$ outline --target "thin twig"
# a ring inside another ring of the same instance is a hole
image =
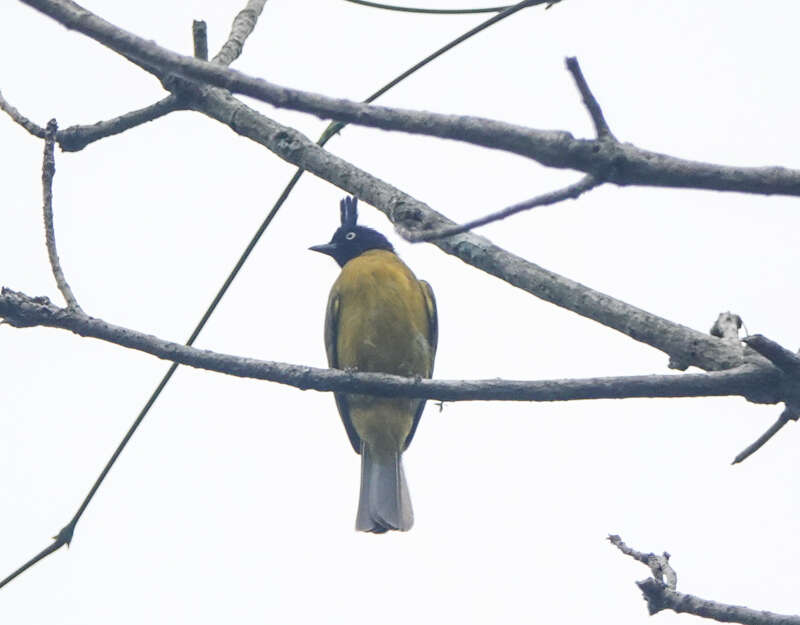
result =
[[[50,263],[55,280],[70,309],[83,313],[64,275],[57,253],[53,220],[52,197],[52,186],[55,173],[54,147],[58,128],[56,120],[51,118],[46,127],[42,172],[43,204],[43,215],[46,245]]]
[[[591,91],[582,73],[580,66],[576,57],[567,57],[566,61],[566,65],[571,74],[582,97],[584,104],[589,112],[594,125],[598,139],[602,139],[606,138],[616,140],[609,127],[605,119],[601,108],[597,100]]]
[[[7,113],[11,118],[15,122],[21,126],[31,134],[39,138],[45,138],[46,131],[35,123],[23,115],[3,97],[2,92],[0,92],[0,109]]]
[[[238,13],[234,19],[229,37],[217,55],[212,59],[212,63],[227,66],[229,65],[240,56],[246,39],[251,34],[264,7],[266,0],[248,0],[246,7]]]
[[[797,421],[799,416],[797,412],[791,409],[787,406],[782,412],[778,419],[753,443],[747,447],[736,456],[731,464],[741,463],[750,456],[757,451],[786,425],[790,421]]]
[[[194,56],[199,59],[207,61],[208,57],[207,25],[205,21],[199,20],[193,20],[192,28]]]
[[[60,131],[57,136],[59,145],[63,151],[78,151],[90,144],[101,139],[121,133],[134,127],[157,119],[175,111],[185,109],[177,96],[172,94],[155,103],[141,109],[131,111],[115,118],[90,125],[72,126]]]
[[[398,232],[407,240],[411,242],[429,242],[469,231],[477,227],[501,220],[520,212],[541,206],[550,205],[569,199],[574,199],[603,183],[591,175],[586,175],[578,182],[556,191],[549,192],[510,206],[501,210],[462,224],[430,232],[418,231],[409,231],[399,228]]]

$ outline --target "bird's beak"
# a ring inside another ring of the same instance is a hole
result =
[[[337,249],[336,244],[332,243],[327,243],[309,247],[309,250],[315,251],[324,254],[332,256],[334,255]]]

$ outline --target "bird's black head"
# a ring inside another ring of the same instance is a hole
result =
[[[337,263],[342,267],[350,260],[369,250],[378,249],[393,251],[393,246],[381,233],[366,227],[357,225],[357,199],[353,197],[346,197],[340,202],[341,218],[341,225],[335,232],[330,242],[326,244],[311,246],[311,250],[332,256]]]

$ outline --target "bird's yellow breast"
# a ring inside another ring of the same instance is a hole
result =
[[[407,376],[431,376],[433,357],[430,336],[428,309],[422,287],[411,271],[394,253],[384,250],[370,250],[346,263],[332,289],[332,296],[338,297],[338,326],[336,334],[338,368],[354,368],[361,371],[376,371]]]

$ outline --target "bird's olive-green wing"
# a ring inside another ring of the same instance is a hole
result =
[[[438,341],[438,317],[435,297],[431,286],[424,280],[419,281],[421,287],[425,302],[428,319],[428,343],[430,346],[430,361],[428,364],[428,377],[432,377],[434,362]],[[410,432],[405,441],[404,450],[408,447],[412,440],[420,420],[426,402],[424,400],[419,403]]]
[[[339,368],[337,347],[338,343],[339,314],[340,310],[340,299],[336,293],[332,292],[329,298],[326,314],[324,335],[326,351],[330,368]],[[361,450],[361,441],[352,424],[350,417],[349,408],[345,393],[333,393],[338,410],[350,441],[355,451],[360,454]]]
[[[434,294],[430,284],[423,280],[419,280],[423,288],[429,324],[429,332],[428,341],[431,347],[431,352],[430,375],[432,375],[433,365],[438,342],[438,319],[436,302]]]

